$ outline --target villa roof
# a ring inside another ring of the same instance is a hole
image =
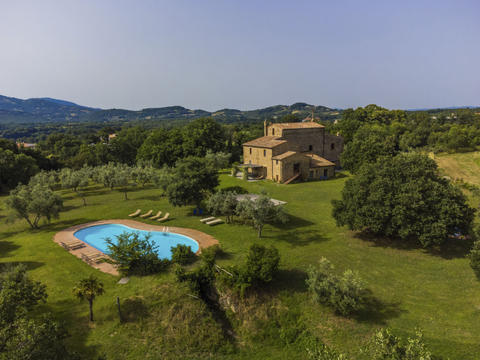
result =
[[[293,129],[312,128],[324,128],[324,126],[318,123],[314,122],[297,122],[295,123],[276,123],[271,125],[275,127],[282,129]]]
[[[282,160],[292,156],[298,153],[293,151],[292,151],[288,151],[281,154],[277,155],[271,158],[274,160]]]
[[[273,148],[277,146],[287,142],[287,141],[275,136],[264,136],[250,141],[243,144],[245,146],[258,147],[269,148]]]
[[[311,158],[311,166],[309,167],[321,167],[330,166],[334,166],[336,165],[332,162],[324,158],[312,153],[306,153],[302,155],[304,155]]]

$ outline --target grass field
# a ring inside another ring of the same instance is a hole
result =
[[[234,224],[211,227],[201,224],[190,208],[172,208],[156,189],[139,189],[129,194],[130,200],[124,202],[122,193],[92,186],[87,208],[82,206],[82,201],[67,192],[63,193],[66,210],[59,219],[37,230],[30,230],[24,221],[0,224],[0,262],[23,262],[29,267],[31,276],[47,284],[49,297],[45,308],[53,311],[57,318],[65,321],[72,335],[68,342],[72,348],[89,357],[106,354],[109,359],[204,358],[253,359],[302,359],[306,356],[290,346],[284,346],[260,334],[243,318],[235,322],[235,314],[229,314],[236,337],[232,345],[223,339],[221,327],[203,303],[187,295],[188,290],[174,283],[171,273],[140,278],[133,276],[127,285],[117,285],[118,278],[98,272],[53,243],[52,236],[59,230],[77,224],[100,219],[125,218],[127,214],[138,208],[169,211],[172,218],[168,225],[199,229],[217,237],[227,255],[218,261],[224,265],[242,262],[250,244],[257,242],[275,245],[281,253],[281,271],[278,278],[266,291],[270,295],[254,311],[253,318],[268,320],[269,308],[282,309],[303,320],[309,330],[336,349],[353,354],[368,340],[377,328],[388,326],[401,335],[413,334],[417,327],[424,331],[426,341],[434,353],[452,359],[476,359],[480,349],[480,286],[469,266],[464,247],[448,246],[444,251],[432,252],[409,246],[399,246],[384,240],[373,241],[361,238],[343,228],[337,228],[331,216],[331,200],[339,198],[346,176],[329,181],[284,185],[267,182],[248,183],[222,174],[221,187],[241,186],[255,193],[265,190],[271,197],[288,202],[286,208],[292,220],[282,227],[266,226],[263,239],[257,239],[255,230],[247,226]],[[328,257],[340,272],[347,268],[357,270],[367,283],[374,297],[368,309],[352,320],[336,316],[329,309],[312,303],[304,289],[305,269],[323,256]],[[86,303],[79,303],[70,293],[76,281],[94,272],[105,284],[106,294],[98,299],[94,306],[96,320],[92,325],[87,321],[88,307]],[[115,300],[118,295],[121,299],[128,322],[120,324],[117,317]],[[2,197],[0,217],[6,217]]]

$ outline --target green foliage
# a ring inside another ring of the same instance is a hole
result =
[[[168,260],[158,259],[157,246],[150,239],[150,235],[145,235],[142,239],[139,232],[135,232],[129,233],[125,232],[120,235],[116,236],[116,241],[109,238],[105,239],[108,245],[109,256],[122,274],[129,275],[145,275],[157,273],[165,269],[170,264]]]
[[[228,271],[219,272],[220,281],[242,295],[244,295],[247,289],[252,287],[254,288],[272,281],[278,270],[280,259],[279,251],[274,247],[266,247],[262,245],[253,244],[250,246],[245,264],[228,268]]]
[[[352,141],[346,144],[343,152],[341,155],[341,162],[343,167],[353,173],[355,173],[367,163],[374,163],[379,158],[383,156],[392,156],[396,154],[396,147],[395,138],[386,128],[376,125],[366,125],[358,129],[353,137]]]
[[[29,185],[32,186],[38,185],[50,188],[51,190],[55,190],[59,181],[58,177],[58,173],[55,171],[42,171],[30,178]]]
[[[472,249],[470,251],[469,255],[470,265],[474,272],[476,276],[480,279],[480,240],[476,240],[473,245]]]
[[[4,327],[19,318],[24,316],[36,306],[40,302],[45,302],[47,297],[46,288],[42,283],[30,279],[27,274],[25,266],[17,265],[8,267],[0,273],[0,327]]]
[[[219,183],[217,171],[211,168],[208,163],[204,158],[192,157],[188,157],[178,161],[174,169],[172,169],[171,181],[166,190],[167,196],[170,203],[175,206],[181,206],[193,204],[199,206],[208,193],[212,192]]]
[[[307,270],[308,276],[306,283],[309,291],[315,301],[329,305],[338,313],[345,316],[360,310],[364,304],[365,300],[365,287],[361,279],[358,274],[350,270],[346,270],[341,276],[335,275],[334,266],[325,258],[321,258],[317,267],[311,266]]]
[[[227,224],[233,221],[233,216],[235,215],[238,202],[236,198],[237,194],[232,192],[218,191],[210,196],[207,201],[206,205],[207,209],[212,215],[217,216],[225,216]]]
[[[22,153],[15,153],[9,149],[5,150],[0,148],[0,192],[4,192],[14,188],[19,184],[24,184],[28,183],[29,179],[39,171],[39,168],[35,160],[31,157]]]
[[[47,296],[45,284],[29,279],[24,265],[5,267],[0,273],[0,359],[32,359],[36,360],[51,359],[75,359],[74,355],[67,352],[63,341],[67,336],[65,329],[57,323],[48,315],[33,319],[31,314],[38,304],[46,301]]]
[[[381,158],[375,164],[365,165],[354,178],[347,181],[342,192],[342,200],[333,200],[333,216],[339,226],[346,225],[352,230],[357,230],[390,237],[397,237],[403,240],[416,239],[424,247],[442,244],[448,237],[458,233],[468,234],[472,222],[475,210],[470,207],[461,191],[439,175],[436,163],[427,157],[419,154],[401,154],[391,158]]]
[[[275,205],[270,198],[263,194],[254,200],[246,199],[238,202],[236,209],[236,213],[243,221],[250,222],[257,231],[258,237],[261,238],[263,228],[265,224],[280,223],[286,223],[288,220],[288,216],[281,205]]]
[[[214,153],[210,150],[208,150],[205,156],[208,166],[218,171],[222,169],[224,169],[228,167],[231,156],[232,155],[227,153],[221,152]]]
[[[40,185],[28,186],[30,185],[19,185],[17,188],[11,191],[9,196],[6,201],[6,205],[11,209],[18,218],[25,219],[32,228],[38,228],[38,224],[41,218],[45,218],[48,222],[53,218],[58,218],[63,205],[63,201],[61,197],[53,192],[50,188]]]
[[[89,304],[90,316],[90,321],[94,321],[93,314],[93,303],[96,297],[103,295],[105,291],[102,283],[92,274],[87,278],[80,280],[77,284],[72,290],[74,296],[82,300],[87,300]]]
[[[190,246],[185,245],[181,244],[176,245],[178,246],[172,247],[171,248],[171,261],[178,264],[182,265],[186,265],[192,263],[195,259],[195,255],[192,251]]]
[[[374,335],[371,346],[371,358],[374,360],[429,360],[433,359],[431,352],[427,350],[423,340],[423,334],[419,331],[417,331],[414,337],[407,338],[406,342],[396,336],[388,329],[382,329]]]

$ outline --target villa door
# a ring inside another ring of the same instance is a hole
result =
[[[300,163],[295,163],[293,166],[293,170],[294,174],[298,174],[300,171]]]

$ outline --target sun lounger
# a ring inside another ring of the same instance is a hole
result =
[[[168,219],[170,214],[168,213],[166,213],[165,216],[159,219],[157,219],[158,222],[162,222]]]
[[[160,218],[160,217],[162,213],[162,211],[158,211],[158,213],[156,215],[149,217],[149,220],[155,220],[159,218]]]
[[[73,241],[69,242],[60,242],[61,246],[68,250],[74,250],[82,248],[86,246],[85,243],[84,243],[80,241]]]
[[[216,220],[213,220],[206,222],[206,224],[211,226],[216,225],[224,222],[222,221],[224,220],[218,219],[214,219]]]
[[[137,209],[135,212],[128,215],[130,217],[136,217],[141,213],[141,209]]]
[[[93,263],[97,263],[101,261],[106,257],[104,256],[106,255],[97,253],[93,254],[82,253],[81,255],[82,259],[83,260],[90,264]]]
[[[153,210],[150,210],[144,214],[140,215],[141,218],[145,218],[151,216],[151,215],[153,212]]]
[[[206,223],[215,219],[217,218],[214,217],[210,217],[202,219],[201,218],[200,222],[205,223]]]

